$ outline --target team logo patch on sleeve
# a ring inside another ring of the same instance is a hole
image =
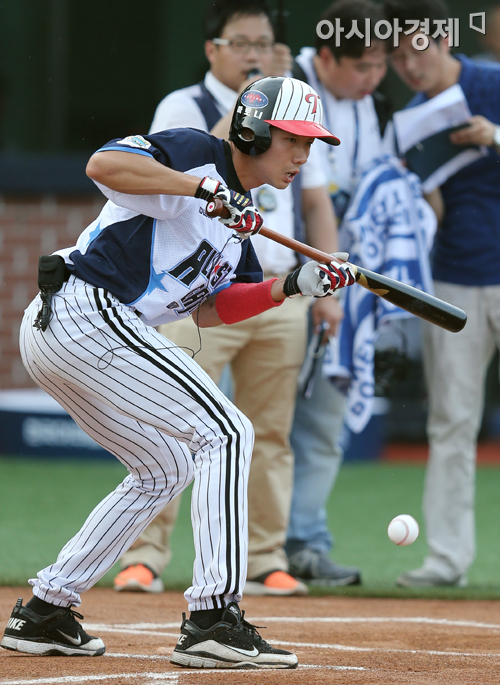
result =
[[[134,136],[128,136],[121,140],[117,141],[117,144],[123,144],[134,147],[143,149],[147,149],[151,147],[151,143],[146,140],[140,135],[136,135]]]

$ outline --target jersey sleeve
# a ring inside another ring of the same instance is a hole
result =
[[[206,133],[192,129],[174,129],[154,134],[129,136],[125,138],[113,140],[101,147],[97,152],[118,151],[148,156],[160,163],[177,171],[188,172],[197,168],[208,164],[225,165],[223,151],[222,142]],[[95,182],[105,197],[119,206],[156,219],[167,219],[172,217],[172,195],[137,195],[115,191],[100,183]]]
[[[222,141],[203,131],[190,128],[179,128],[175,129],[165,130],[152,134],[131,136],[121,139],[115,139],[101,147],[97,152],[114,151],[121,151],[149,156],[164,165],[178,171],[185,172],[207,164],[220,162],[224,157]]]

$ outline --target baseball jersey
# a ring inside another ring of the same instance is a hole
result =
[[[65,259],[69,270],[77,277],[97,287],[105,288],[124,304],[133,307],[145,323],[156,326],[188,316],[208,297],[235,282],[262,282],[263,273],[249,239],[243,241],[216,219],[209,218],[205,211],[206,201],[191,197],[167,195],[134,195],[117,192],[97,183],[108,200],[100,214],[80,235],[75,246],[59,252]],[[208,175],[243,195],[249,196],[241,186],[233,165],[229,144],[201,131],[190,129],[175,129],[154,135],[128,137],[107,142],[99,151],[114,150],[153,157],[156,161],[175,170],[202,178]]]
[[[172,92],[159,103],[154,116],[150,131],[151,133],[180,126],[188,126],[206,131],[211,130],[218,120],[234,107],[238,94],[220,81],[209,70],[201,83]],[[253,202],[263,217],[265,226],[284,235],[295,238],[303,242],[305,238],[302,225],[302,217],[300,197],[301,189],[314,188],[324,185],[326,181],[321,165],[321,160],[318,147],[330,147],[318,140],[313,144],[308,162],[301,167],[300,173],[293,183],[284,190],[278,190],[268,184],[252,190]],[[288,248],[258,235],[252,236],[252,243],[265,273],[279,274],[291,271],[296,265],[297,259],[294,253]]]
[[[318,146],[321,157],[322,168],[337,216],[342,218],[361,171],[376,158],[386,154],[394,153],[394,143],[392,125],[388,125],[382,138],[378,118],[372,95],[368,95],[360,100],[338,99],[328,90],[323,85],[316,75],[313,60],[317,50],[307,47],[302,49],[296,60],[306,75],[308,82],[320,96],[323,104],[324,118],[324,125],[341,140],[341,146],[335,147],[326,145]]]
[[[470,286],[500,285],[500,156],[496,149],[488,148],[488,154],[460,170],[446,181],[441,187],[445,210],[442,224],[436,234],[432,258],[433,277],[439,281]],[[500,64],[476,63],[462,55],[454,55],[461,63],[461,70],[458,82],[464,93],[472,115],[481,115],[496,125],[500,125]],[[427,100],[425,94],[419,93],[408,106],[415,106]]]

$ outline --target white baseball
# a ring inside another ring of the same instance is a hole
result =
[[[388,527],[388,535],[391,541],[400,546],[404,546],[412,544],[417,538],[419,534],[419,527],[417,521],[410,515],[403,514],[393,518]]]

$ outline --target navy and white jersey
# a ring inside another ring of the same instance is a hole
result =
[[[260,282],[264,276],[250,240],[240,241],[231,231],[216,219],[209,218],[205,211],[206,201],[191,197],[167,195],[134,195],[117,192],[97,183],[108,200],[100,214],[80,235],[75,246],[59,252],[64,257],[70,271],[79,278],[95,286],[105,288],[123,303],[136,309],[145,323],[155,326],[186,317],[211,295],[236,282]],[[98,151],[114,150],[149,156],[172,169],[202,178],[209,175],[234,190],[250,197],[241,186],[233,165],[229,144],[201,131],[190,129],[175,129],[155,134],[112,140]]]

